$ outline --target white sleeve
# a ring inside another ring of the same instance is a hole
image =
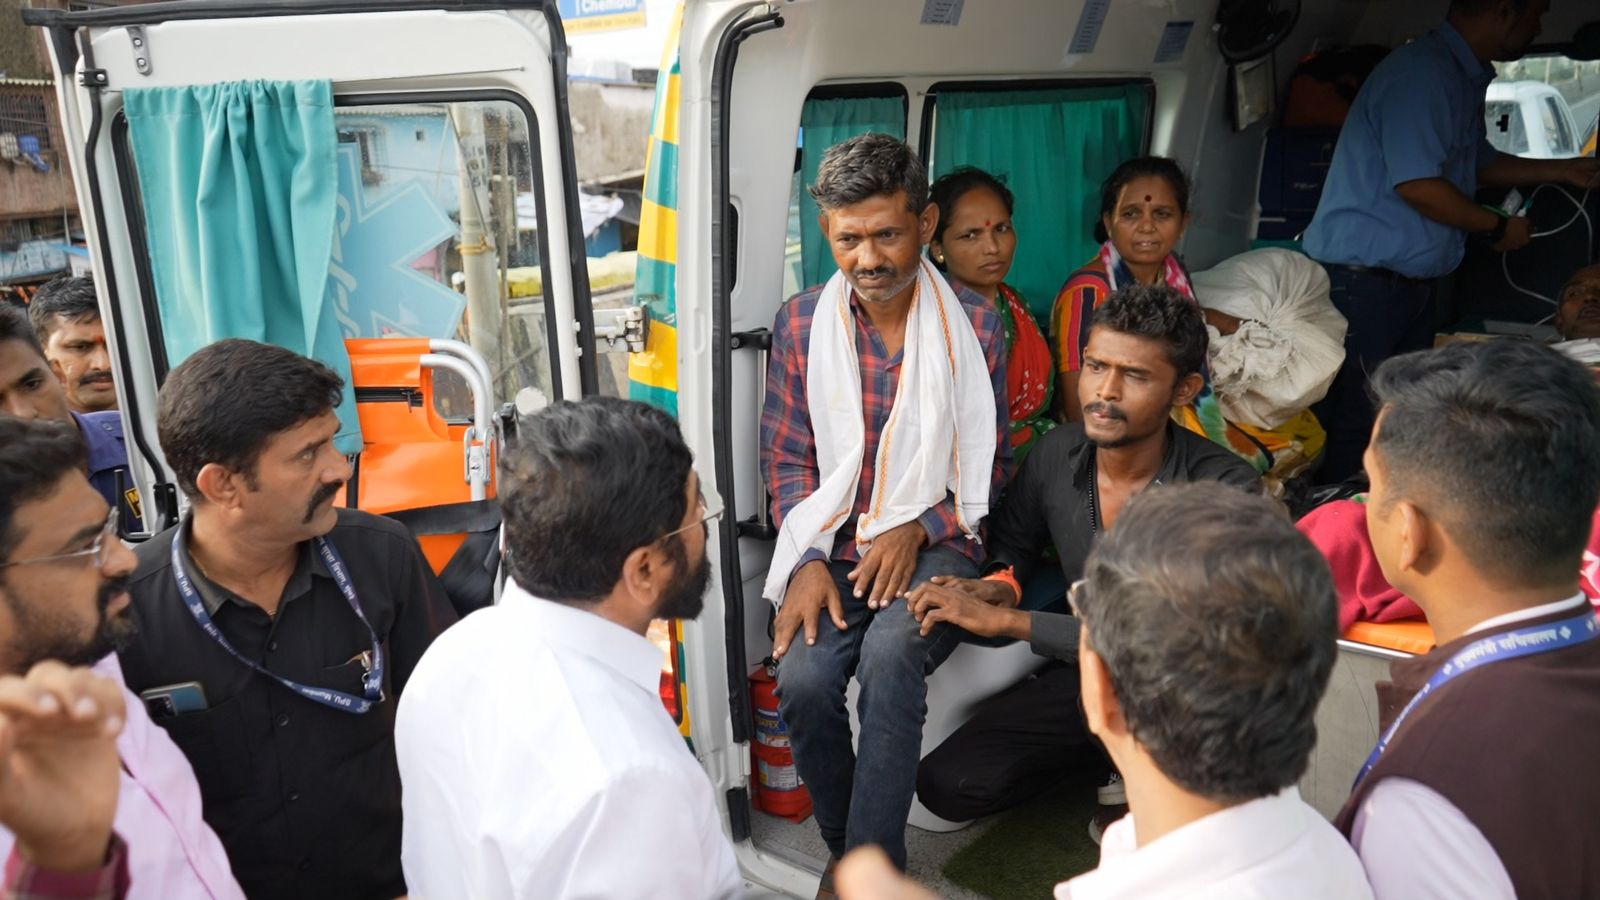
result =
[[[567,826],[544,853],[539,863],[520,874],[516,897],[560,897],[569,900],[723,900],[743,895],[732,847],[724,835],[702,778],[699,784],[670,768],[649,766],[633,770],[612,782],[603,793],[597,794]]]
[[[1433,789],[1411,779],[1389,778],[1378,783],[1367,795],[1354,820],[1351,841],[1362,862],[1377,900],[1404,900],[1475,898],[1482,900],[1517,900],[1508,873],[1483,833],[1455,806]]]

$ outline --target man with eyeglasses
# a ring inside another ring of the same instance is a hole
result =
[[[86,449],[73,427],[61,422],[0,417],[0,658],[0,676],[30,676],[42,665],[73,667],[94,666],[94,673],[115,683],[126,723],[115,745],[122,769],[116,791],[115,829],[128,843],[113,841],[97,855],[85,852],[47,856],[38,861],[66,879],[95,879],[98,865],[125,865],[133,884],[129,896],[162,900],[242,898],[221,843],[203,819],[200,792],[188,761],[123,684],[115,651],[126,646],[137,630],[127,586],[137,560],[116,537],[117,514],[90,485],[85,475]],[[39,820],[6,815],[9,796],[0,801],[0,822],[17,825],[24,858],[34,852]],[[79,788],[85,791],[95,775],[94,758],[85,755]],[[9,794],[16,786],[9,773],[0,774],[0,794]],[[11,845],[13,834],[0,829],[0,855]],[[41,891],[64,882],[48,878],[34,886]],[[39,803],[12,812],[44,814]],[[0,687],[0,697],[19,689],[14,683]],[[10,735],[13,741],[26,738],[26,727]],[[62,752],[88,753],[81,747],[61,747]],[[57,671],[55,679],[82,678]]]
[[[1098,542],[1071,597],[1082,626],[1079,660],[1083,717],[1126,778],[1131,811],[1106,831],[1097,868],[1055,886],[1056,900],[1222,899],[1292,897],[1298,900],[1369,900],[1373,896],[1357,856],[1328,821],[1301,799],[1295,784],[1305,772],[1317,737],[1315,715],[1336,658],[1336,596],[1328,564],[1275,503],[1216,484],[1195,483],[1154,488],[1130,500],[1117,526]],[[846,860],[839,871],[843,900],[924,900],[917,887],[895,877],[882,860],[865,853]],[[1422,889],[1402,896],[1483,896],[1470,888],[1442,895]]]
[[[403,862],[408,883],[416,896],[512,900],[579,897],[712,899],[742,896],[742,884],[713,789],[660,700],[663,649],[646,637],[653,620],[697,617],[709,579],[708,526],[722,511],[707,509],[690,451],[670,415],[641,403],[599,397],[555,404],[530,419],[502,455],[500,489],[510,577],[499,605],[473,613],[435,642],[418,666],[400,707],[397,729],[405,818]]]

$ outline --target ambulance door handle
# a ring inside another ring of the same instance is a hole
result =
[[[758,417],[765,404],[766,374],[769,364],[772,336],[769,329],[762,328],[743,332],[736,332],[730,335],[730,348],[734,350],[755,349],[758,355],[757,363],[761,386],[756,407]],[[761,494],[762,500],[753,516],[735,522],[739,537],[748,537],[760,540],[775,540],[778,533],[771,520],[771,498],[763,487]]]

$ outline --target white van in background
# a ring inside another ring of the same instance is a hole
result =
[[[1503,153],[1538,159],[1570,158],[1579,155],[1585,133],[1581,131],[1565,98],[1553,86],[1537,81],[1493,82],[1487,89],[1484,115],[1490,144]]]

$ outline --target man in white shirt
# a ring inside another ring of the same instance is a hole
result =
[[[1324,558],[1269,500],[1212,482],[1150,487],[1130,500],[1114,529],[1102,537],[1068,598],[1082,624],[1079,659],[1085,719],[1125,778],[1130,814],[1106,829],[1099,868],[1056,886],[1056,900],[1296,898],[1300,900],[1359,900],[1372,897],[1357,858],[1335,829],[1299,798],[1296,787],[1317,737],[1313,718],[1330,676],[1336,650],[1336,595]],[[873,872],[857,872],[854,857],[841,864],[838,883],[844,900],[900,900],[885,881],[881,860]]]
[[[1600,397],[1590,373],[1553,350],[1518,340],[1455,345],[1391,359],[1373,374],[1372,386],[1381,410],[1364,463],[1372,482],[1366,516],[1375,556],[1387,580],[1425,611],[1439,646],[1429,654],[1392,663],[1393,680],[1376,685],[1382,736],[1336,824],[1352,839],[1378,898],[1474,897],[1486,899],[1592,897],[1600,887],[1600,830],[1593,828],[1600,792],[1600,629],[1578,579],[1600,489]]]
[[[522,425],[516,444],[503,451],[500,493],[511,578],[499,605],[474,613],[434,642],[416,668],[399,708],[396,729],[404,812],[402,860],[411,896],[420,900],[540,898],[722,898],[739,896],[743,886],[710,784],[658,697],[663,652],[645,637],[651,620],[696,617],[710,573],[705,551],[710,521],[689,451],[673,418],[644,404],[607,398],[556,404]]]

